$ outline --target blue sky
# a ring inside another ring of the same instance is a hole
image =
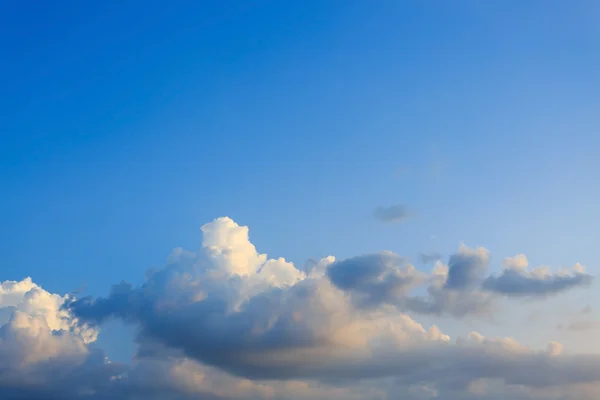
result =
[[[431,270],[417,259],[420,253],[440,252],[446,260],[462,244],[490,249],[490,272],[500,272],[503,258],[525,252],[531,266],[570,267],[579,261],[593,276],[598,270],[600,110],[600,7],[594,1],[416,2],[290,1],[58,2],[30,5],[11,0],[0,6],[0,88],[0,188],[0,246],[2,279],[19,281],[29,275],[48,292],[63,294],[84,287],[86,295],[106,296],[111,285],[124,280],[140,286],[149,267],[162,265],[172,248],[198,249],[203,237],[198,227],[224,215],[250,228],[250,238],[260,253],[286,258],[301,267],[307,259],[333,255],[339,259],[388,250],[409,258],[419,270]],[[513,335],[536,347],[556,338],[578,350],[589,348],[594,332],[583,333],[586,339],[555,329],[563,318],[600,300],[594,289],[570,292],[514,311],[514,321],[496,315],[494,323],[442,318],[452,337],[477,327],[485,335]],[[403,204],[413,215],[399,223],[383,223],[372,216],[376,208]],[[526,317],[544,307],[546,318],[534,329],[523,326]],[[119,345],[103,338],[107,353],[117,357]]]

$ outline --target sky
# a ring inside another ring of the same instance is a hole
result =
[[[26,3],[8,0],[0,5],[0,395],[4,399],[128,400],[255,399],[438,399],[596,400],[600,394],[600,296],[597,291],[600,187],[600,4],[594,1],[301,1],[62,1]]]

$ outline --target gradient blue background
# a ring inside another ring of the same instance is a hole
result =
[[[85,286],[88,294],[100,295],[122,279],[140,284],[147,268],[161,264],[172,247],[198,248],[201,238],[198,226],[224,214],[249,227],[252,240],[260,252],[286,257],[301,266],[306,258],[333,255],[341,258],[385,248],[416,259],[418,252],[438,251],[448,255],[461,243],[490,248],[495,269],[503,257],[524,252],[533,265],[570,266],[579,261],[597,272],[600,205],[600,4],[594,1],[429,1],[347,1],[103,1],[2,2],[0,9],[0,246],[2,279],[31,277],[49,291],[63,293]],[[417,215],[399,224],[385,225],[372,218],[374,207],[405,203]],[[589,303],[600,299],[590,291],[571,295]]]

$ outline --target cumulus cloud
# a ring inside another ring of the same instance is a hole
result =
[[[329,278],[334,285],[343,290],[355,294],[358,298],[360,303],[373,306],[377,306],[383,303],[397,303],[408,293],[410,289],[420,284],[425,277],[411,265],[405,264],[404,259],[392,252],[387,251],[377,254],[364,255],[336,262],[330,265],[327,272]]]
[[[403,221],[411,216],[412,214],[404,205],[398,204],[390,206],[386,207],[382,206],[377,207],[374,211],[374,217],[382,222],[399,222]]]
[[[504,269],[500,276],[488,275],[490,259],[489,251],[483,247],[473,248],[461,244],[457,252],[451,255],[447,264],[437,261],[434,266],[432,273],[428,275],[417,270],[397,255],[390,252],[361,256],[335,262],[329,268],[328,276],[334,285],[351,294],[353,299],[358,300],[357,304],[371,306],[385,304],[396,305],[400,310],[424,314],[447,315],[462,317],[469,315],[484,315],[490,313],[499,297],[541,297],[557,294],[573,288],[588,286],[592,281],[592,276],[585,273],[581,264],[576,264],[572,272],[562,271],[554,273],[545,267],[529,269],[526,256],[521,254],[503,259]],[[413,294],[413,289],[420,286],[425,286],[425,294]]]
[[[420,313],[442,315],[447,314],[462,318],[467,315],[480,315],[488,313],[492,307],[492,297],[480,289],[480,284],[487,270],[489,262],[489,253],[487,249],[480,248],[471,249],[462,243],[457,253],[451,255],[447,266],[438,261],[435,266],[430,285],[427,289],[428,296],[418,296],[406,298],[406,309]]]
[[[560,271],[553,273],[549,268],[541,267],[530,269],[528,267],[528,261],[524,254],[520,254],[512,258],[505,259],[504,264],[504,269],[500,275],[488,277],[483,284],[485,290],[498,293],[509,296],[539,296],[544,296],[554,294],[568,290],[572,288],[590,285],[593,279],[591,275],[585,273],[583,266],[576,264],[571,271]]]
[[[81,327],[76,324],[76,321],[68,311],[62,309],[62,305],[69,296],[61,296],[47,292],[33,282],[31,278],[28,277],[21,281],[6,281],[0,284],[0,323],[6,323],[11,316],[16,312],[26,315],[31,315],[44,324],[52,331],[63,331],[76,330],[84,342],[93,342],[96,338],[97,332],[92,328],[85,326]]]
[[[487,249],[483,248],[471,249],[463,244],[460,247],[458,252],[450,257],[448,265],[448,273],[445,287],[449,289],[456,289],[460,290],[474,288],[482,281],[487,269],[489,261],[489,253]]]
[[[94,393],[109,383],[111,377],[123,371],[119,365],[109,363],[100,351],[88,347],[96,340],[97,330],[79,321],[67,310],[62,307],[69,297],[49,293],[33,282],[29,277],[21,281],[6,281],[0,284],[0,398],[5,399],[58,399],[69,398],[84,393]]]
[[[422,314],[447,315],[458,317],[488,313],[492,307],[492,296],[480,290],[480,284],[486,271],[489,255],[485,248],[471,249],[462,244],[457,253],[452,255],[448,266],[438,261],[434,266],[433,272],[428,275],[417,270],[398,255],[390,252],[360,256],[332,263],[328,270],[328,276],[333,284],[340,289],[350,294],[356,305],[372,307],[384,304],[392,305],[405,312],[409,311]],[[413,289],[426,285],[426,295],[413,294]]]
[[[481,290],[477,287],[465,287],[462,289],[455,289],[447,285],[449,270],[448,266],[438,262],[430,279],[430,283],[426,290],[427,294],[426,296],[421,295],[407,296],[401,304],[402,308],[406,310],[422,314],[431,314],[440,316],[445,315],[449,315],[460,318],[464,317],[468,315],[475,316],[487,315],[493,310],[493,296]]]
[[[389,251],[336,261],[333,256],[307,262],[300,270],[283,258],[273,259],[257,251],[249,239],[248,229],[227,218],[220,218],[202,227],[203,241],[197,252],[177,248],[169,255],[165,266],[150,272],[145,283],[137,287],[124,282],[114,285],[106,298],[76,298],[47,293],[29,280],[2,284],[0,309],[9,309],[9,316],[0,329],[0,398],[18,398],[186,400],[195,399],[390,399],[402,392],[408,400],[439,398],[454,400],[479,399],[496,400],[501,398],[559,400],[592,399],[600,379],[600,356],[571,355],[555,342],[540,350],[532,349],[511,338],[492,338],[473,332],[465,338],[452,339],[436,325],[424,326],[406,312],[416,313],[464,315],[482,312],[497,294],[482,289],[490,254],[486,249],[461,246],[446,264],[438,261],[430,273],[417,270],[401,257]],[[138,351],[129,366],[110,364],[94,345],[100,324],[114,317],[136,326]]]

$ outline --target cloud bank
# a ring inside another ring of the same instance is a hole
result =
[[[170,254],[164,267],[150,273],[144,285],[136,287],[123,282],[112,287],[108,296],[101,298],[77,298],[50,294],[29,280],[3,283],[0,292],[0,314],[6,317],[0,329],[0,399],[103,399],[394,399],[400,394],[407,399],[543,399],[547,400],[596,399],[600,385],[600,356],[568,354],[559,343],[550,342],[546,349],[532,349],[511,338],[489,338],[473,332],[465,337],[452,339],[435,325],[425,327],[414,319],[418,314],[435,314],[459,317],[491,312],[493,303],[514,295],[513,285],[489,285],[494,276],[486,274],[490,258],[487,249],[461,246],[445,265],[438,261],[431,272],[419,271],[400,256],[388,251],[338,261],[332,256],[309,262],[301,269],[282,258],[274,259],[258,252],[249,239],[249,230],[228,218],[220,218],[202,227],[204,241],[196,253],[178,248]],[[129,365],[111,364],[94,344],[102,323],[114,317],[137,327],[137,353]],[[544,282],[565,277],[563,273],[521,271],[530,289],[518,291],[538,298],[540,292],[549,295],[589,283],[571,284],[559,289]],[[578,265],[571,275],[587,276]]]

